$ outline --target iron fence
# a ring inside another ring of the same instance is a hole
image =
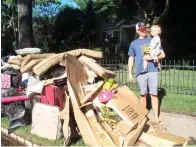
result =
[[[159,73],[159,88],[164,88],[167,93],[185,94],[192,95],[196,95],[196,68],[195,61],[178,61],[165,60],[161,61],[161,66],[162,70]],[[128,61],[126,60],[102,60],[101,59],[100,64],[104,67],[115,72],[116,74],[116,78],[115,78],[118,83],[122,83],[126,84],[133,90],[139,90],[138,84],[135,76],[134,76],[135,82],[135,84],[130,84],[128,78]],[[133,75],[136,75],[135,74],[135,69],[134,67]]]

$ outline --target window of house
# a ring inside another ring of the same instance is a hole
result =
[[[103,40],[106,39],[106,32],[102,32],[102,38]]]
[[[119,35],[119,31],[114,31],[113,36],[115,41],[118,42],[120,41]]]

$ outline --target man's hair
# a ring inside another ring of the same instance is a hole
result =
[[[152,25],[151,28],[158,28],[159,30],[159,36],[162,32],[162,30],[160,25],[156,24],[157,25]]]

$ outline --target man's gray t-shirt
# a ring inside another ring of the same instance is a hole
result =
[[[133,41],[130,45],[128,53],[129,56],[135,57],[135,61],[136,75],[137,77],[140,74],[143,68],[143,59],[144,55],[142,49],[142,48],[144,45],[148,45],[149,46],[152,39],[151,37],[148,37],[144,39],[139,39],[139,38]],[[156,63],[152,61],[148,61],[148,72],[158,72],[158,68]]]

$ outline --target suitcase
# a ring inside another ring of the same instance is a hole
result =
[[[59,106],[60,108],[61,111],[64,107],[65,103],[65,93],[63,89],[63,87],[58,87],[54,85],[48,85],[44,87],[41,95],[41,103],[50,105],[51,106]]]

